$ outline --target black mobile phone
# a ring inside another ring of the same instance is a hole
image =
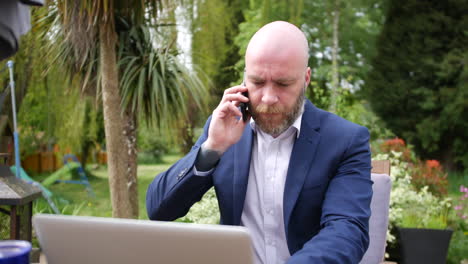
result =
[[[247,121],[248,109],[248,103],[241,102],[239,106],[242,114],[242,119],[245,123]],[[245,87],[246,86],[245,79],[245,71],[244,74],[243,81],[242,85]],[[243,91],[242,95],[248,98],[248,91],[244,92]]]
[[[247,120],[248,107],[248,103],[246,102],[241,102],[239,106],[240,106],[240,109],[242,114],[242,118],[245,123]],[[242,95],[248,98],[248,92],[246,91],[247,92],[243,92]]]

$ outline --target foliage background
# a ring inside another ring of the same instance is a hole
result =
[[[119,57],[123,79],[128,92],[141,95],[156,87],[148,85],[152,77],[148,74],[154,67],[149,58],[164,51],[171,55],[169,66],[175,65],[175,60],[187,68],[187,73],[196,75],[204,89],[203,99],[207,99],[210,109],[217,105],[223,90],[240,82],[244,66],[243,58],[248,40],[261,25],[277,19],[291,21],[304,31],[310,43],[309,63],[313,73],[313,79],[307,90],[307,97],[320,108],[329,109],[333,98],[337,103],[336,114],[370,128],[373,154],[386,153],[381,158],[391,159],[395,168],[393,175],[396,187],[391,216],[394,224],[401,223],[408,208],[418,206],[437,213],[448,204],[447,196],[455,203],[460,197],[458,186],[467,183],[468,89],[467,85],[468,3],[462,0],[434,1],[359,0],[339,1],[293,0],[283,1],[261,0],[186,0],[178,2],[162,1],[164,8],[158,10],[158,19],[150,20],[152,27],[134,28],[131,21],[120,21]],[[59,152],[91,153],[105,148],[103,117],[97,75],[99,69],[91,59],[85,71],[75,75],[71,74],[73,69],[54,65],[57,58],[66,61],[79,59],[85,56],[79,53],[70,56],[43,50],[62,39],[49,32],[46,38],[39,28],[52,22],[53,16],[41,17],[33,9],[33,29],[22,38],[20,52],[14,56],[22,155],[55,148]],[[126,99],[127,105],[134,107],[138,131],[139,165],[146,164],[139,172],[140,217],[145,219],[144,200],[146,188],[154,176],[172,163],[164,160],[166,156],[188,152],[208,114],[188,95],[184,100],[187,114],[179,116],[172,113],[178,109],[174,102],[165,102],[173,111],[144,114],[146,96]],[[52,186],[61,197],[72,202],[63,212],[109,216],[109,191],[104,168],[98,168],[97,177],[89,177],[100,194],[99,200],[89,200],[74,187],[61,185]],[[466,223],[451,210],[448,214],[447,225],[455,230],[450,249],[449,263],[458,263],[467,256]],[[179,221],[214,223],[218,221],[216,197],[212,189],[201,202],[192,208],[190,213]],[[382,143],[397,136],[414,146],[409,152],[382,150]],[[443,166],[439,174],[425,168],[426,160],[439,160]],[[332,73],[336,69],[339,75],[338,93],[332,98]],[[418,216],[427,224],[438,217],[418,211]],[[6,87],[8,75],[0,72],[0,84]],[[338,55],[337,69],[331,62],[334,49]],[[333,33],[339,35],[338,47],[333,46]],[[339,17],[336,33],[333,26],[337,13]],[[9,104],[8,100],[2,113],[8,113]],[[83,81],[86,76],[91,76],[85,86]],[[172,127],[165,130],[157,125]]]
[[[468,168],[468,112],[468,65],[468,6],[466,1],[451,0],[447,1],[424,1],[410,0],[403,3],[399,1],[390,1],[385,23],[379,36],[377,47],[378,52],[371,64],[372,70],[367,77],[365,87],[366,95],[375,111],[396,135],[403,138],[415,146],[415,151],[423,158],[441,160],[445,167],[452,170]]]

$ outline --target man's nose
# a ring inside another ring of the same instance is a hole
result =
[[[264,87],[264,91],[262,97],[262,103],[269,105],[272,105],[278,102],[279,99],[272,86],[266,86],[268,87]]]

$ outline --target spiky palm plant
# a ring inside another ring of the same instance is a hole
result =
[[[155,0],[56,0],[49,3],[49,19],[54,20],[44,36],[54,39],[52,53],[56,54],[57,61],[66,66],[66,73],[78,76],[84,89],[89,91],[96,87],[95,92],[102,97],[108,164],[110,192],[114,217],[134,218],[138,217],[138,205],[136,165],[136,149],[137,113],[146,115],[147,120],[155,121],[160,126],[165,125],[183,116],[186,111],[185,103],[190,97],[201,106],[204,102],[204,89],[199,80],[188,72],[186,68],[177,61],[175,56],[166,48],[155,48],[152,42],[150,26],[154,24],[161,9],[161,1]],[[120,27],[122,20],[127,27]]]

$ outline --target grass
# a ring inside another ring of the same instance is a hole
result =
[[[57,183],[50,186],[49,190],[54,194],[52,199],[59,209],[62,214],[67,214],[91,216],[112,217],[112,211],[109,188],[108,179],[107,167],[103,166],[96,168],[94,164],[87,167],[87,176],[96,197],[89,196],[84,185],[65,183]],[[177,154],[170,155],[165,155],[162,162],[157,164],[148,164],[138,165],[137,171],[138,180],[139,216],[140,219],[147,219],[145,201],[146,191],[149,185],[157,174],[166,170],[176,161],[181,157]],[[46,200],[42,198],[35,202],[34,209],[35,213],[53,213]],[[47,177],[47,174],[40,174],[31,176],[37,181],[41,181]]]

